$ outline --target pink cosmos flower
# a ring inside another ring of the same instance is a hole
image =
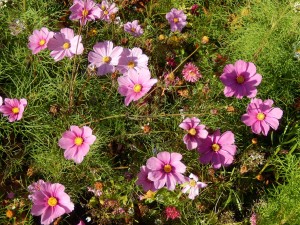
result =
[[[53,37],[54,33],[54,32],[49,31],[47,28],[43,27],[42,26],[41,30],[34,30],[33,33],[29,38],[28,48],[33,51],[31,52],[34,54],[36,54],[42,50],[47,48],[47,45],[49,41],[49,39]]]
[[[0,108],[0,112],[3,113],[3,116],[8,116],[9,123],[21,119],[23,115],[24,109],[27,105],[27,100],[23,98],[19,100],[17,99],[13,99],[5,98],[4,101],[4,105],[1,105]]]
[[[81,25],[86,25],[86,21],[90,21],[101,18],[100,17],[100,9],[98,5],[94,1],[90,0],[74,0],[73,4],[70,8],[71,13],[70,18],[72,20],[79,20]]]
[[[39,180],[36,182],[35,182],[28,186],[28,190],[31,194],[29,195],[28,196],[29,199],[32,200],[32,193],[33,195],[36,191],[40,191],[42,184],[46,183],[41,179]]]
[[[74,32],[72,29],[68,28],[62,28],[59,33],[54,34],[53,38],[50,39],[48,43],[48,47],[51,51],[50,55],[54,58],[55,61],[58,61],[66,57],[72,58],[75,54],[79,55],[83,53],[84,48],[82,43],[81,42],[81,36],[79,35],[74,36]]]
[[[112,19],[111,17],[118,12],[118,8],[117,8],[115,3],[110,4],[107,0],[103,0],[99,6],[100,8],[100,19],[105,21],[109,23],[113,20]]]
[[[233,161],[234,156],[236,153],[236,145],[234,145],[234,135],[231,131],[227,131],[221,135],[220,130],[216,130],[212,135],[208,135],[208,136],[205,140],[201,141],[198,145],[198,151],[201,155],[199,159],[201,163],[206,164],[210,162],[211,162],[212,165],[214,169],[218,169],[222,166],[229,166]]]
[[[177,183],[181,183],[185,182],[185,178],[182,174],[186,171],[186,167],[180,160],[182,159],[182,155],[178,153],[161,152],[157,154],[157,157],[152,157],[148,159],[146,165],[149,170],[148,175],[148,179],[154,182],[154,186],[156,189],[160,189],[166,185],[169,190],[174,190]]]
[[[172,33],[173,32],[177,31],[181,32],[181,31],[186,25],[187,24],[186,19],[187,17],[182,10],[179,10],[175,8],[172,8],[170,12],[166,14],[166,18],[168,21],[170,25]]]
[[[143,34],[143,30],[139,24],[138,25],[138,20],[135,20],[131,22],[126,22],[128,23],[124,24],[124,31],[127,32],[135,37],[138,37],[142,35]]]
[[[242,60],[238,60],[235,64],[229,64],[224,67],[223,73],[220,77],[220,79],[225,86],[224,95],[227,97],[235,96],[235,97],[240,99],[246,96],[249,98],[255,97],[257,93],[256,87],[261,83],[262,77],[260,74],[256,73],[256,66],[251,62],[246,62]]]
[[[93,65],[97,67],[97,74],[100,75],[104,75],[108,73],[113,73],[115,70],[115,66],[118,65],[120,57],[123,51],[123,47],[113,47],[113,43],[110,41],[106,41],[102,42],[99,42],[93,46],[93,51],[89,52],[88,57],[88,61]]]
[[[184,67],[182,71],[183,76],[186,81],[191,82],[195,82],[199,80],[202,76],[199,72],[199,70],[197,66],[196,66],[192,63],[187,63]]]
[[[187,196],[191,199],[192,199],[196,198],[194,197],[199,195],[199,190],[200,188],[204,188],[208,185],[207,184],[202,182],[198,182],[198,177],[195,175],[191,173],[189,177],[188,183],[185,183],[182,192],[183,193],[189,192],[189,196]]]
[[[60,139],[58,143],[61,148],[65,149],[64,156],[66,159],[71,160],[78,164],[82,162],[84,157],[89,151],[90,147],[94,142],[96,140],[96,136],[92,135],[92,129],[87,126],[82,126],[84,127],[80,128],[77,126],[71,126],[69,131],[64,132],[61,139]]]
[[[129,71],[134,70],[138,72],[142,69],[146,69],[149,70],[148,67],[148,59],[147,55],[143,54],[142,49],[136,47],[132,49],[124,49],[123,53],[121,55],[119,62],[117,66],[117,70],[124,74],[125,73]]]
[[[41,224],[48,225],[53,222],[54,219],[61,216],[66,213],[69,213],[74,210],[74,205],[71,201],[69,195],[65,193],[65,187],[58,183],[52,184],[47,182],[42,184],[40,190],[33,193],[32,198],[33,205],[31,210],[31,214],[35,216],[41,216]]]
[[[152,87],[156,82],[157,84],[157,79],[151,79],[151,76],[149,70],[141,69],[138,73],[134,70],[129,71],[126,76],[122,76],[118,78],[118,82],[119,86],[118,91],[122,96],[126,96],[125,99],[125,105],[127,106],[129,105],[131,101],[136,101],[145,95]]]
[[[181,216],[180,212],[176,207],[172,206],[167,206],[165,209],[165,214],[167,218],[167,220],[170,219],[175,220],[176,218],[180,218]]]
[[[154,187],[154,182],[148,179],[148,174],[150,170],[145,166],[142,166],[140,169],[140,171],[137,176],[138,176],[138,180],[136,182],[137,185],[141,185],[142,186],[144,191],[146,192],[150,190],[154,192],[154,191],[158,190]]]
[[[188,133],[184,136],[183,140],[186,145],[187,149],[190,150],[197,148],[198,145],[200,141],[206,138],[207,138],[208,134],[207,130],[205,130],[205,125],[201,124],[200,125],[200,120],[198,118],[194,117],[191,118],[187,117],[187,118],[183,120],[183,122],[178,126],[181,128],[187,131]]]
[[[270,129],[270,127],[274,129],[276,131],[279,125],[279,121],[278,120],[282,118],[283,112],[280,108],[274,107],[272,107],[274,101],[270,99],[263,101],[260,99],[255,98],[250,101],[252,102],[247,106],[247,113],[243,115],[242,115],[241,119],[243,123],[244,123],[248,126],[251,126],[252,132],[258,134],[262,133],[263,135],[267,136],[268,133]]]

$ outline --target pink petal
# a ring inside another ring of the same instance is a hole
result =
[[[164,165],[161,160],[160,160],[155,157],[152,157],[148,159],[146,163],[146,167],[147,165],[148,169],[153,170],[160,170],[162,169]]]
[[[226,132],[222,134],[218,141],[218,142],[221,146],[225,145],[229,145],[234,143],[235,139],[234,141],[234,134],[230,131],[226,131]]]

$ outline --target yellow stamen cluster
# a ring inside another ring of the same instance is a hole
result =
[[[256,117],[257,119],[261,121],[265,119],[265,114],[263,113],[258,113]]]
[[[14,107],[13,106],[12,111],[14,114],[18,114],[20,110],[19,109],[18,107]]]
[[[109,56],[104,56],[102,59],[102,60],[104,63],[108,63],[112,60],[111,59]]]
[[[53,207],[57,205],[58,202],[56,198],[54,197],[50,197],[47,202],[49,206]]]
[[[188,132],[189,134],[193,136],[196,135],[197,132],[195,128],[191,128]]]
[[[142,90],[142,86],[139,84],[134,85],[134,89],[133,87],[134,92],[138,93],[139,92]]]
[[[197,184],[198,183],[194,180],[192,178],[189,182],[189,184],[191,187],[195,187]]]
[[[212,150],[216,152],[220,150],[220,145],[216,144],[213,144],[212,146]]]
[[[238,75],[236,79],[237,83],[241,84],[244,83],[244,79],[245,80],[243,76],[242,75]]]
[[[79,146],[82,145],[83,141],[83,138],[79,137],[76,137],[74,141],[75,145]]]
[[[67,42],[63,44],[63,48],[66,49],[70,48],[70,43]]]
[[[82,12],[82,16],[85,17],[87,16],[89,12],[87,11],[89,10],[84,9]]]
[[[174,23],[178,23],[179,21],[179,19],[178,18],[174,18],[173,21]]]
[[[42,46],[47,42],[43,39],[41,41],[40,39],[39,45]]]
[[[172,170],[172,166],[168,164],[164,166],[164,170],[166,173],[170,173]]]
[[[127,66],[129,67],[127,68],[131,68],[131,69],[135,67],[135,63],[132,61],[130,61]]]

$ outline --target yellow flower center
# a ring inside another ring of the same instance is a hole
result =
[[[101,11],[102,9],[104,11],[106,8],[103,4],[101,7]]]
[[[164,170],[166,173],[170,173],[172,170],[172,166],[168,164],[164,166]]]
[[[76,137],[74,141],[75,145],[79,146],[82,145],[83,141],[83,138],[79,137]]]
[[[48,205],[52,207],[56,206],[58,202],[56,198],[54,197],[50,197],[48,200]]]
[[[192,187],[195,187],[197,183],[196,181],[192,179],[192,180],[189,181],[189,185]]]
[[[263,113],[258,113],[256,117],[257,119],[261,121],[262,120],[264,120],[265,116],[265,114]]]
[[[167,79],[170,81],[174,81],[175,77],[175,76],[173,72],[172,72],[167,75]]]
[[[63,44],[63,48],[66,49],[70,48],[70,43],[67,42]]]
[[[135,67],[135,63],[132,61],[131,60],[128,64],[128,67],[131,68],[131,69]]]
[[[189,71],[189,75],[193,77],[197,76],[195,75],[197,74],[192,71]]]
[[[244,83],[244,79],[245,80],[243,76],[242,75],[238,75],[236,79],[236,81],[240,84]]]
[[[104,12],[105,15],[108,15],[109,12],[106,10]]]
[[[87,16],[89,12],[87,11],[89,10],[84,9],[82,12],[82,16],[85,17]]]
[[[12,111],[14,114],[18,114],[19,112],[19,108],[18,107],[14,107],[13,109],[12,107]]]
[[[43,39],[41,41],[40,39],[39,45],[42,46],[47,42]]]
[[[109,56],[104,56],[102,59],[102,60],[104,63],[108,63],[112,60],[111,59]]]
[[[220,150],[220,146],[217,144],[213,144],[212,146],[212,150],[216,152],[218,152]]]
[[[131,28],[132,33],[133,32],[136,32],[136,29],[135,28]]]
[[[173,21],[175,23],[179,22],[179,19],[178,18],[174,18]]]
[[[197,131],[193,128],[191,128],[188,132],[189,134],[193,136],[196,135]]]
[[[134,89],[133,87],[134,92],[138,93],[139,92],[141,91],[142,87],[140,84],[138,84],[134,85]]]

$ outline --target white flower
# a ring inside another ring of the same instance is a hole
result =
[[[191,199],[194,199],[195,197],[195,196],[199,195],[199,188],[204,188],[208,185],[207,184],[202,182],[198,182],[198,177],[195,175],[191,173],[189,177],[189,181],[188,182],[184,184],[184,189],[183,187],[182,193],[185,193],[189,191],[189,196],[187,196]]]

